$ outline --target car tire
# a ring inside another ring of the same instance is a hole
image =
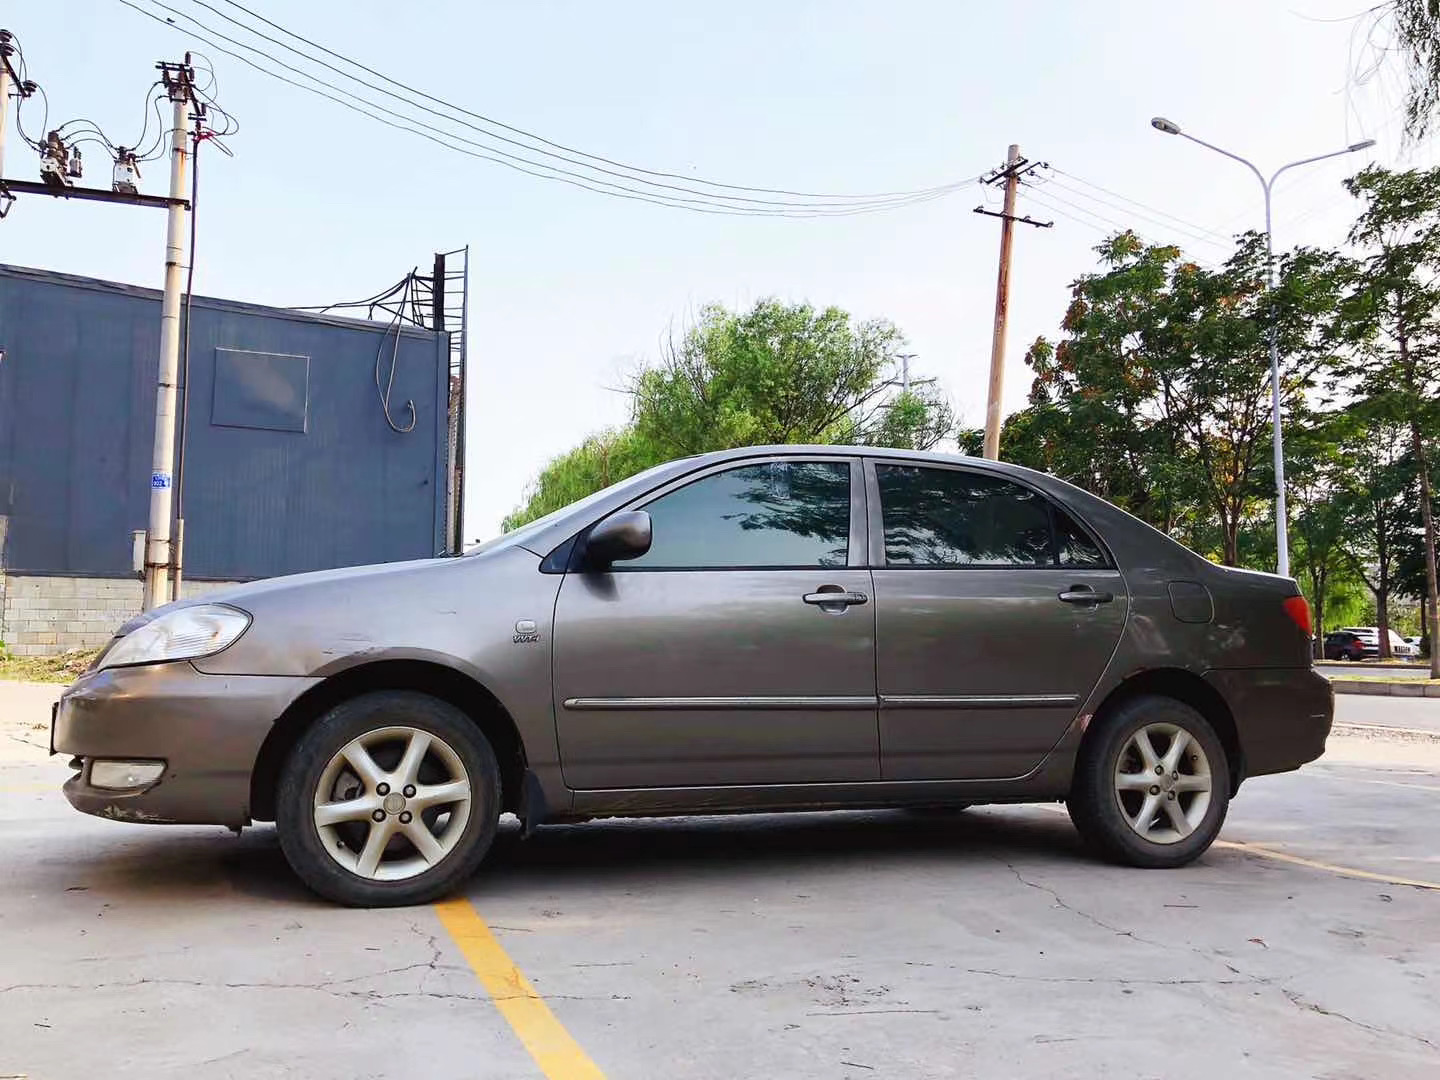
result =
[[[494,751],[477,725],[457,707],[419,692],[383,691],[363,694],[333,707],[303,734],[282,767],[276,811],[277,832],[286,861],[306,885],[325,898],[352,907],[387,907],[426,903],[452,892],[475,872],[495,837],[501,805],[500,773]]]
[[[1111,861],[1143,868],[1172,868],[1186,865],[1204,852],[1217,837],[1227,812],[1230,790],[1229,767],[1224,747],[1210,723],[1193,707],[1172,698],[1148,694],[1125,702],[1093,723],[1080,749],[1067,805],[1071,818],[1089,848]],[[1178,761],[1168,761],[1182,736]]]

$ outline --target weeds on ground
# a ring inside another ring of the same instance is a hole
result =
[[[17,657],[0,647],[0,679],[40,682],[69,683],[85,672],[93,662],[100,649],[88,649],[70,650],[56,655],[37,657]]]

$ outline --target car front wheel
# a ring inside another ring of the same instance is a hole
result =
[[[300,878],[319,895],[348,906],[375,907],[425,903],[452,891],[476,870],[495,836],[500,804],[499,769],[491,746],[470,718],[450,704],[413,691],[368,693],[337,705],[305,732],[283,767],[277,810],[277,829],[284,856]]]
[[[1175,699],[1146,695],[1133,699],[1101,718],[1088,734],[1078,759],[1068,807],[1072,820],[1088,845],[1111,860],[1139,867],[1164,868],[1183,866],[1201,855],[1215,839],[1225,818],[1230,792],[1228,765],[1224,748],[1212,726],[1198,711]]]

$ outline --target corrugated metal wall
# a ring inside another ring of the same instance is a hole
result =
[[[400,335],[389,413],[398,426],[409,424],[408,399],[415,403],[415,429],[405,434],[390,429],[374,382],[377,350],[386,379],[396,336],[383,325],[196,297],[192,308],[190,399],[185,482],[185,577],[229,580],[435,555],[445,548],[448,363],[445,336],[408,328]],[[131,574],[131,531],[146,527],[159,339],[158,291],[0,265],[0,514],[8,517],[0,565],[12,572],[118,576]]]

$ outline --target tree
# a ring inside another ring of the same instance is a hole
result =
[[[640,372],[631,384],[632,420],[624,429],[592,437],[547,465],[530,489],[525,504],[505,519],[504,528],[513,528],[648,467],[678,457],[747,445],[803,443],[883,445],[927,450],[951,435],[954,413],[931,384],[914,384],[908,392],[897,392],[892,378],[906,343],[898,329],[885,320],[853,321],[845,311],[766,299],[742,315],[709,305],[685,335],[668,343],[658,364]]]
[[[588,437],[580,445],[550,461],[532,483],[525,505],[508,515],[502,523],[502,529],[509,531],[570,504],[659,462],[652,451],[631,429],[602,432]]]
[[[1414,460],[1404,451],[1404,431],[1399,425],[1367,416],[1362,403],[1350,409],[1361,425],[1360,434],[1346,444],[1350,452],[1344,487],[1337,495],[1337,505],[1343,518],[1342,548],[1350,565],[1374,596],[1381,658],[1390,658],[1389,607],[1396,585],[1415,497]]]
[[[1273,318],[1281,342],[1283,402],[1288,409],[1301,405],[1330,358],[1318,326],[1335,305],[1340,277],[1337,255],[1302,248],[1280,258],[1276,290],[1267,290],[1265,244],[1256,233],[1242,237],[1235,253],[1219,271],[1204,270],[1169,245],[1146,245],[1127,231],[1096,247],[1104,269],[1076,282],[1058,345],[1039,340],[1025,356],[1035,375],[1028,410],[1011,420],[1009,444],[1002,436],[1002,455],[1046,469],[1089,489],[1164,530],[1199,536],[1213,522],[1222,562],[1238,565],[1241,529],[1272,487],[1268,328]]]
[[[1413,463],[1423,535],[1426,635],[1433,643],[1437,633],[1436,537],[1430,469],[1433,458],[1433,435],[1440,427],[1440,169],[1397,172],[1371,167],[1345,182],[1349,191],[1363,201],[1362,213],[1350,233],[1351,242],[1368,249],[1342,311],[1342,333],[1355,345],[1355,390],[1369,419],[1383,429],[1392,425],[1399,428]],[[1440,650],[1431,649],[1431,675],[1440,678]]]
[[[1361,23],[1352,34],[1352,44],[1361,30],[1366,47],[1359,59],[1361,66],[1351,76],[1358,82],[1367,81],[1384,67],[1392,54],[1398,54],[1408,83],[1404,107],[1406,136],[1416,144],[1430,132],[1440,108],[1440,5],[1433,0],[1385,0],[1353,17]]]
[[[1292,416],[1285,435],[1288,487],[1292,517],[1290,534],[1292,565],[1314,612],[1314,656],[1322,660],[1327,613],[1333,591],[1348,592],[1355,575],[1343,542],[1347,525],[1342,498],[1351,466],[1348,459],[1357,433],[1354,418],[1344,410],[1327,413],[1302,413]],[[1266,540],[1273,546],[1273,533]]]

